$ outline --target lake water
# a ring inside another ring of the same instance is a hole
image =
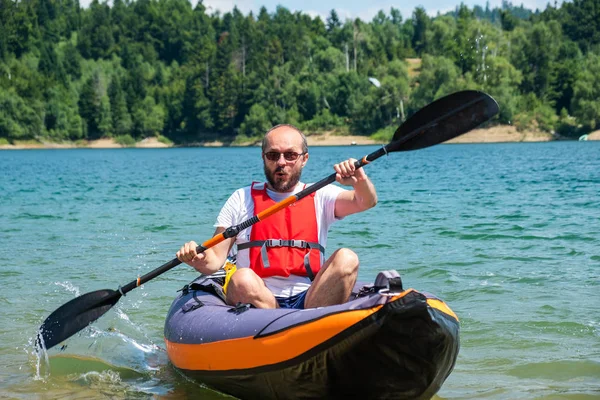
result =
[[[328,254],[340,245],[355,249],[361,260],[360,280],[370,280],[382,269],[398,269],[406,286],[434,293],[446,300],[461,319],[461,351],[454,371],[437,396],[442,399],[600,399],[600,141],[518,144],[442,145],[419,151],[392,154],[365,167],[376,186],[380,201],[376,208],[335,223],[330,231]],[[169,365],[162,337],[164,317],[178,289],[197,275],[190,267],[180,266],[128,294],[112,310],[86,330],[66,342],[67,348],[50,350],[49,366],[34,353],[33,342],[38,326],[55,309],[76,296],[98,289],[115,289],[171,259],[181,244],[191,239],[202,242],[212,236],[214,219],[232,190],[263,178],[259,148],[187,148],[183,149],[39,150],[0,152],[0,369],[0,398],[222,398],[219,394],[188,381]],[[331,174],[333,163],[349,157],[361,157],[377,147],[313,147],[303,180],[313,182]]]

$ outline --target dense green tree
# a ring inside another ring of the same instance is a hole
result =
[[[109,84],[107,93],[109,98],[110,107],[112,118],[112,131],[116,135],[120,136],[122,135],[131,134],[133,125],[130,113],[127,106],[125,91],[121,87],[119,75],[115,75],[112,79],[110,84]]]
[[[81,78],[82,72],[81,61],[81,57],[74,44],[70,41],[65,45],[63,54],[64,54],[62,63],[66,75],[71,76],[72,80],[77,80]]]
[[[89,139],[97,139],[105,136],[109,136],[112,132],[112,119],[110,111],[110,101],[106,93],[104,78],[100,72],[96,70],[87,80],[82,87],[78,103],[79,109],[79,113],[85,122],[84,127],[85,137]]]
[[[600,81],[598,78],[600,75],[600,55],[588,53],[584,61],[584,64],[581,72],[577,78],[574,85],[573,102],[573,115],[586,126],[593,130],[600,127],[600,91]]]
[[[523,71],[523,78],[522,87],[525,92],[533,92],[539,98],[546,99],[549,93],[551,77],[552,66],[558,54],[558,42],[555,38],[560,38],[562,34],[559,23],[553,22],[547,24],[543,22],[531,26],[521,38],[522,42],[517,45],[522,45],[522,50],[517,57],[513,57],[516,67]]]
[[[413,14],[413,22],[414,30],[412,38],[412,46],[415,50],[418,55],[421,55],[426,48],[427,44],[427,32],[430,23],[430,19],[427,15],[425,9],[421,7],[417,7]]]
[[[9,42],[16,57],[20,58],[25,53],[35,48],[42,33],[38,25],[33,1],[19,2],[17,6],[12,7],[12,18],[14,22],[11,25],[11,19],[6,20],[5,24],[9,27],[12,27],[12,32],[9,31]]]
[[[471,11],[462,3],[458,11],[454,39],[456,43],[454,47],[455,54],[453,56],[456,64],[460,69],[463,74],[474,70],[479,58],[478,52],[479,48],[478,42],[481,38],[481,34],[478,30],[479,27]]]
[[[381,77],[381,81],[378,86],[369,83],[367,90],[360,93],[351,104],[351,109],[352,125],[355,131],[362,133],[372,133],[377,130],[389,125],[393,122],[397,123],[401,120],[404,107],[403,103],[408,97],[409,88],[407,71],[405,65],[399,61],[395,61],[386,68],[380,67],[375,70],[375,75]]]
[[[296,101],[301,118],[304,122],[313,119],[318,112],[322,109],[322,90],[312,74],[306,74],[300,77],[301,79],[297,88]]]
[[[52,140],[75,140],[82,139],[84,134],[83,126],[83,122],[79,114],[76,93],[72,90],[60,86],[56,86],[49,89],[47,95],[45,116],[44,121],[46,130]]]
[[[78,35],[78,49],[83,57],[95,59],[109,57],[112,52],[114,43],[113,33],[111,27],[110,8],[107,3],[100,4],[97,0],[92,0],[90,5],[89,12],[84,15],[83,24]]]
[[[574,0],[571,2],[565,2],[562,7],[561,17],[565,33],[570,39],[578,43],[582,50],[586,51],[590,50],[600,43],[600,5],[598,0]]]
[[[342,24],[337,13],[333,8],[326,20],[327,32],[330,34],[334,32],[339,31],[342,25]]]
[[[429,102],[452,91],[469,88],[490,92],[500,103],[500,122],[527,128],[578,132],[598,128],[597,58],[600,53],[600,33],[598,0],[579,0],[551,5],[541,12],[503,2],[500,8],[461,5],[451,12],[431,18],[423,7],[417,7],[409,18],[403,18],[398,9],[380,10],[371,21],[341,18],[333,9],[325,20],[279,6],[271,13],[265,8],[244,15],[238,8],[224,14],[212,13],[201,1],[193,4],[186,0],[93,0],[88,8],[80,8],[78,0],[0,0],[0,88],[2,107],[0,111],[0,137],[15,140],[70,140],[129,135],[138,139],[160,133],[177,141],[192,142],[220,135],[231,141],[238,134],[254,136],[274,123],[296,123],[312,132],[340,127],[366,135],[399,121]],[[411,58],[408,70],[404,60]]]
[[[185,92],[187,73],[179,65],[175,60],[170,66],[164,68],[163,75],[163,84],[155,89],[155,94],[156,102],[164,106],[165,112],[165,120],[162,135],[173,138],[180,135],[184,128],[183,117],[183,103]]]
[[[445,57],[437,57],[425,55],[422,60],[421,72],[418,79],[419,84],[413,94],[409,105],[411,110],[415,111],[445,94],[466,88],[466,82],[463,78],[459,69],[451,60]]]
[[[42,33],[45,41],[51,41],[56,42],[59,38],[60,32],[57,31],[57,23],[56,18],[58,10],[54,1],[50,0],[37,0],[34,4],[36,11],[37,20],[38,26]]]
[[[519,97],[519,101],[517,106],[518,112],[514,117],[514,125],[521,130],[533,130],[552,131],[554,126],[558,123],[558,117],[551,106],[540,99],[533,93],[529,93]]]
[[[0,137],[4,137],[11,141],[16,140],[24,140],[33,139],[41,136],[44,132],[44,126],[40,110],[36,108],[36,104],[30,104],[13,91],[0,91]]]
[[[319,51],[314,55],[313,61],[316,67],[317,71],[324,73],[328,73],[336,71],[341,71],[345,70],[345,57],[343,53],[339,50],[333,47],[328,47],[327,49]]]
[[[47,76],[55,76],[59,68],[58,63],[58,58],[54,50],[54,49],[50,43],[44,43],[42,46],[40,59],[38,64],[38,68],[41,73]]]
[[[553,102],[555,111],[559,113],[563,111],[572,112],[572,100],[575,83],[582,72],[583,65],[584,65],[582,53],[574,42],[569,40],[560,42],[557,59],[551,64],[550,68],[548,94],[548,99]]]
[[[131,111],[136,104],[140,102],[148,95],[149,83],[153,76],[153,70],[150,64],[142,61],[141,57],[137,56],[126,78],[123,83],[124,90],[126,91],[126,98],[128,107]]]
[[[14,25],[15,22],[11,15],[14,11],[15,6],[12,0],[0,0],[0,60],[3,60],[8,54],[13,52],[13,44],[16,38],[15,26]]]
[[[99,137],[111,137],[113,132],[113,125],[112,114],[110,105],[110,101],[107,95],[103,95],[100,100],[100,104],[99,113],[97,117],[97,121],[98,131]]]
[[[508,31],[512,31],[517,27],[519,23],[519,19],[512,14],[509,10],[502,10],[500,15],[501,19],[501,25],[503,30]]]
[[[195,136],[202,132],[213,131],[214,125],[211,113],[211,104],[206,95],[205,82],[202,76],[192,76],[188,77],[186,81],[182,107],[182,127],[190,135]]]
[[[165,112],[164,108],[160,105],[156,103],[152,97],[146,96],[141,102],[137,103],[132,112],[133,122],[133,131],[136,136],[143,138],[157,136],[162,130],[164,126]]]
[[[333,114],[343,117],[349,117],[356,109],[356,105],[362,94],[369,91],[371,84],[366,76],[362,76],[353,71],[349,71],[328,77],[325,90],[323,92],[323,101],[326,108],[330,110]]]
[[[492,95],[502,107],[500,107],[499,120],[501,123],[510,124],[515,116],[518,112],[519,98],[519,93],[518,88],[522,80],[522,73],[513,66],[506,57],[499,56],[494,57],[489,57],[486,62],[486,72],[485,79],[481,82],[481,86],[477,87]]]
[[[217,52],[217,62],[213,69],[209,93],[213,100],[211,114],[217,130],[226,134],[233,135],[238,111],[238,94],[241,87],[238,70],[232,62],[232,55],[235,44],[235,37],[230,37],[226,32],[221,35],[220,43]]]
[[[439,56],[446,55],[454,55],[458,53],[456,37],[457,35],[456,19],[449,16],[442,16],[432,21],[430,29],[426,33],[426,50],[427,54]]]
[[[272,124],[269,118],[265,109],[259,104],[256,104],[251,107],[249,112],[244,121],[241,125],[240,129],[240,133],[248,137],[259,136],[264,133],[270,128]]]
[[[39,71],[48,78],[60,83],[66,85],[67,76],[62,62],[59,58],[53,46],[46,42],[42,45],[40,60],[38,66]]]

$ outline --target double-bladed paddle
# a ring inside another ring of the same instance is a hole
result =
[[[461,91],[436,100],[414,114],[397,129],[390,143],[355,162],[355,167],[360,168],[384,155],[394,152],[422,149],[444,142],[467,132],[493,117],[499,110],[498,104],[491,96],[479,91]],[[36,343],[40,347],[49,349],[81,330],[110,310],[126,293],[179,265],[182,262],[175,258],[156,269],[115,290],[105,289],[88,293],[71,300],[54,311],[41,325]],[[234,237],[241,231],[247,228],[335,181],[337,175],[333,173],[328,177],[281,201],[238,225],[230,227],[223,232],[206,241],[197,247],[197,252],[201,253],[226,239]]]

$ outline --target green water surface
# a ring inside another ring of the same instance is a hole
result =
[[[461,318],[461,349],[456,368],[438,395],[441,399],[600,399],[600,142],[559,142],[522,144],[442,145],[423,150],[390,155],[366,167],[379,192],[378,207],[338,222],[331,228],[327,254],[341,246],[353,248],[361,259],[360,280],[371,280],[379,270],[398,269],[406,286],[433,293],[444,299]],[[191,268],[182,265],[130,293],[105,316],[69,341],[63,351],[52,349],[48,362],[39,359],[33,349],[33,338],[41,322],[57,307],[78,295],[101,288],[115,289],[171,259],[181,244],[192,239],[200,243],[211,236],[216,215],[232,190],[263,178],[259,148],[185,149],[37,150],[0,152],[0,382],[0,398],[223,398],[220,394],[188,381],[169,365],[162,337],[164,317],[178,289],[197,275]],[[333,162],[370,153],[377,147],[352,147],[312,148],[303,181],[313,182],[331,174]]]

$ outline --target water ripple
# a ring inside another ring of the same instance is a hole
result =
[[[327,255],[340,246],[354,248],[361,260],[360,279],[371,280],[381,269],[398,269],[406,286],[434,293],[447,301],[461,319],[461,351],[455,369],[439,395],[442,399],[493,398],[499,399],[560,398],[579,399],[597,397],[600,327],[597,308],[599,303],[600,223],[598,188],[600,181],[600,143],[558,143],[539,144],[451,145],[385,157],[368,166],[368,173],[378,189],[379,203],[376,208],[333,223],[328,239]],[[170,260],[185,241],[211,238],[216,215],[233,190],[263,177],[259,148],[229,149],[169,149],[162,151],[138,151],[134,149],[9,152],[0,156],[0,276],[5,284],[0,302],[0,348],[4,369],[0,378],[0,392],[9,397],[89,398],[108,397],[213,397],[198,386],[179,379],[162,351],[164,317],[177,290],[196,276],[194,269],[182,265],[131,292],[91,327],[67,342],[63,374],[50,375],[47,381],[34,381],[34,364],[28,352],[40,322],[56,308],[82,293],[125,284]],[[303,173],[304,181],[315,182],[330,173],[333,164],[352,155],[353,147],[311,149],[310,161]],[[85,356],[105,365],[85,363],[82,367],[75,358]],[[193,190],[181,184],[194,177]],[[222,165],[244,165],[232,172]]]

